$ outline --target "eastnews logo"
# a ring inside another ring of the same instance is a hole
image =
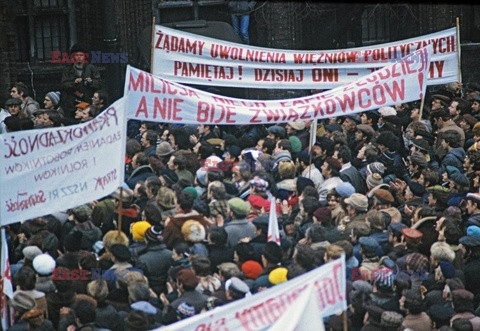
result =
[[[96,64],[100,63],[105,64],[121,63],[125,64],[128,63],[128,53],[124,52],[120,53],[112,53],[97,51],[92,51],[89,53],[83,53],[83,58],[80,63],[89,63]],[[64,52],[58,51],[52,51],[51,54],[52,58],[51,63],[77,63],[77,53],[69,54]]]
[[[127,275],[129,271],[128,269],[121,270],[117,270],[114,272],[108,272],[99,268],[93,268],[89,270],[76,269],[68,270],[60,268],[53,268],[51,280],[99,280],[114,281],[121,280],[126,281],[128,277]]]

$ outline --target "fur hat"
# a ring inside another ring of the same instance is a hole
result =
[[[14,293],[13,297],[10,301],[10,303],[18,312],[23,313],[35,308],[36,307],[36,303],[32,296],[22,291],[19,291]]]
[[[23,248],[22,252],[25,258],[31,261],[37,256],[42,254],[42,251],[36,246],[27,246]]]
[[[397,115],[397,111],[392,107],[386,106],[378,109],[379,114],[383,117],[391,116],[395,116]]]
[[[305,129],[305,122],[301,121],[297,121],[299,122],[288,122],[288,124],[291,128],[295,130],[300,131]]]
[[[204,241],[206,236],[206,232],[204,226],[199,222],[195,220],[188,220],[182,225],[181,230],[181,232],[184,237],[185,240],[191,242],[200,242]]]
[[[34,269],[39,275],[44,276],[52,274],[52,269],[54,269],[56,265],[56,261],[48,254],[44,253],[39,255],[34,258],[32,264]]]
[[[435,258],[438,261],[444,261],[452,263],[454,261],[455,257],[455,253],[451,247],[446,242],[442,242],[438,241],[438,242],[433,243],[430,249],[431,256]]]
[[[169,210],[175,208],[175,192],[171,189],[167,187],[161,187],[158,192],[156,201],[161,208],[165,210]]]

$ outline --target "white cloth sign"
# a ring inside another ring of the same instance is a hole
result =
[[[422,36],[394,42],[351,49],[305,51],[297,50],[286,50],[263,48],[223,41],[156,25],[153,43],[153,66],[152,73],[175,82],[192,84],[255,88],[296,89],[329,89],[350,83],[411,53],[428,45],[432,45],[432,55],[428,70],[427,85],[437,85],[458,81],[458,55],[456,29],[453,28]]]
[[[124,176],[124,161],[126,137],[125,101],[123,97],[92,120],[85,123],[72,126],[7,133],[0,136],[0,196],[1,200],[0,215],[0,223],[4,225],[25,220],[74,207],[108,195],[122,185]]]
[[[267,235],[267,241],[272,241],[279,245],[280,245],[280,235],[278,227],[278,222],[276,210],[276,204],[275,197],[271,197],[273,198],[270,198],[270,204],[269,219]]]
[[[343,311],[347,309],[346,292],[346,269],[344,257],[326,264],[300,276],[249,297],[228,304],[159,329],[172,331],[177,330],[295,330],[301,331],[323,330],[323,318]]]
[[[321,93],[301,98],[278,100],[249,100],[232,98],[213,94],[178,84],[129,66],[127,69],[124,94],[127,99],[128,118],[140,120],[166,123],[236,125],[267,124],[329,118],[367,111],[385,106],[413,101],[421,99],[425,91],[427,74],[432,46],[429,45],[403,58],[398,62],[382,68],[349,84]]]

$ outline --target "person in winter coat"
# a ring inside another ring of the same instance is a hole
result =
[[[166,291],[166,284],[168,276],[168,270],[172,264],[172,251],[167,248],[163,241],[162,232],[162,228],[159,226],[152,226],[145,232],[145,236],[147,243],[147,248],[144,254],[140,255],[135,266],[143,271],[148,280],[151,287],[157,294],[159,294]]]
[[[441,146],[448,152],[442,160],[440,166],[439,173],[440,177],[444,171],[445,172],[447,166],[453,166],[457,168],[463,173],[463,163],[466,157],[466,154],[463,148],[460,144],[460,137],[457,132],[452,130],[445,131],[442,136]]]

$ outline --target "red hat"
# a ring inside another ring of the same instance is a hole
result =
[[[261,210],[263,208],[265,212],[269,212],[270,210],[271,202],[258,195],[250,195],[247,199],[250,204],[253,208]],[[277,213],[281,213],[281,206],[277,204],[276,203],[276,209]]]
[[[313,216],[315,216],[318,222],[322,223],[327,222],[327,223],[331,221],[332,219],[331,211],[330,208],[326,207],[321,207],[314,211]]]
[[[242,264],[241,269],[243,273],[246,278],[256,280],[261,273],[262,273],[263,269],[261,265],[257,262],[252,260],[248,260]]]
[[[406,241],[414,243],[419,243],[423,236],[423,233],[418,230],[410,228],[405,228],[403,229],[402,230],[402,234],[404,237]]]

